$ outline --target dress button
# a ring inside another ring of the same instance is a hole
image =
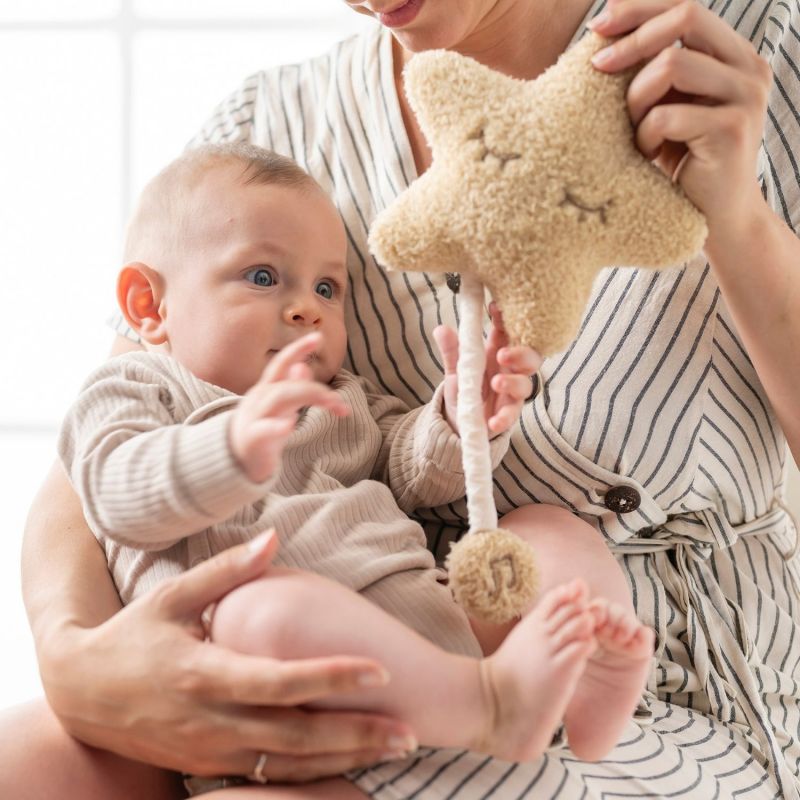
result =
[[[446,273],[446,282],[449,289],[455,294],[459,293],[461,280],[460,274],[456,273]]]
[[[607,508],[613,512],[622,514],[634,511],[641,505],[641,498],[639,492],[632,487],[624,485],[619,485],[608,490],[604,497],[604,503]]]

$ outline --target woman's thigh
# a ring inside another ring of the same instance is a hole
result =
[[[75,797],[85,800],[176,800],[185,796],[180,779],[176,774],[84,745],[67,734],[43,699],[0,711],[0,797],[18,800],[40,800]]]

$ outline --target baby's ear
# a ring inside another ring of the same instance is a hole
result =
[[[472,59],[450,51],[438,50],[416,54],[409,62],[404,72],[405,90],[412,108],[424,133],[434,152],[439,147],[450,147],[463,142],[465,129],[480,128],[486,120],[502,113],[506,97],[520,90],[524,83],[494,71]]]
[[[117,298],[119,306],[127,322],[139,335],[144,341],[152,345],[162,345],[167,339],[165,319],[165,308],[163,300],[164,281],[161,275],[155,270],[140,262],[134,262],[125,266],[120,272],[117,283]]]

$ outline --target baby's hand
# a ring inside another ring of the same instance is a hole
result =
[[[231,420],[229,438],[232,453],[252,482],[261,483],[274,473],[285,445],[295,426],[301,409],[310,406],[325,407],[338,416],[347,416],[349,408],[339,394],[326,385],[314,380],[306,359],[323,341],[320,333],[312,333],[297,340],[276,353],[265,369],[259,381],[244,395]]]
[[[508,337],[503,325],[501,313],[493,301],[489,308],[492,326],[486,345],[486,365],[483,388],[485,418],[490,434],[498,434],[509,429],[519,417],[524,403],[530,395],[532,387],[531,378],[542,364],[542,358],[535,350],[526,346],[509,346]],[[456,369],[458,358],[458,337],[456,332],[444,326],[438,326],[433,333],[444,362],[444,395],[445,417],[456,432],[457,387]]]

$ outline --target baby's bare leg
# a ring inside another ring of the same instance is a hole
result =
[[[650,670],[653,652],[653,632],[637,620],[627,580],[601,535],[587,523],[563,508],[541,504],[521,507],[502,518],[500,524],[526,540],[534,547],[540,571],[541,596],[553,587],[579,577],[589,585],[590,608],[595,618],[595,637],[599,646],[589,660],[563,717],[570,746],[576,755],[585,760],[597,760],[613,748],[636,707]],[[501,628],[472,623],[477,636],[491,652],[514,625]]]
[[[83,745],[65,732],[45,701],[41,700],[0,711],[0,797],[18,800],[41,800],[45,798],[79,798],[85,800],[177,800],[185,796],[180,779],[176,774]]]
[[[363,597],[328,579],[307,573],[275,568],[263,579],[241,586],[220,602],[212,623],[212,640],[238,651],[288,660],[344,654],[366,656],[384,663],[391,676],[390,684],[311,703],[312,707],[376,711],[406,722],[425,745],[476,749],[513,760],[536,758],[549,743],[553,731],[560,721],[593,645],[592,632],[594,621],[586,606],[585,586],[560,587],[541,599],[538,608],[526,617],[494,659],[480,660],[442,650]],[[403,572],[383,580],[408,581]],[[411,593],[408,603],[425,603]]]

